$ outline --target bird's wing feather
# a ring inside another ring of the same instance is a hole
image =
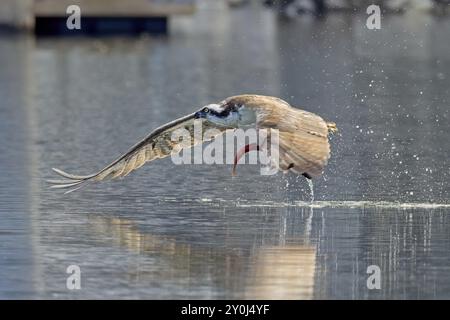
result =
[[[279,130],[279,158],[280,169],[285,170],[291,170],[299,174],[306,174],[311,177],[320,175],[327,163],[330,156],[330,148],[328,140],[328,129],[327,124],[321,117],[309,112],[289,107],[290,108],[273,108],[270,113],[259,117],[258,126],[261,128],[271,128]]]
[[[184,145],[185,141],[183,141],[183,148],[191,147],[195,144],[213,139],[213,136],[204,137],[204,133],[210,129],[217,129],[220,133],[224,132],[226,128],[220,128],[213,125],[209,122],[205,120],[194,120],[194,113],[168,123],[156,129],[141,141],[135,145],[127,152],[98,172],[90,175],[84,176],[75,175],[67,173],[59,169],[53,168],[55,172],[67,180],[47,180],[52,184],[51,188],[68,188],[77,187],[66,192],[67,193],[76,190],[83,184],[94,181],[99,181],[107,179],[111,179],[127,176],[130,172],[139,168],[147,162],[160,158],[168,157],[172,152],[179,152],[182,148],[179,141],[172,141],[172,135],[176,130],[185,128],[189,132],[191,139],[191,144]],[[194,125],[195,121],[201,122],[202,133],[200,141],[194,140]]]
[[[321,175],[324,167],[325,167],[329,158],[330,150],[328,140],[317,136],[312,136],[303,133],[297,134],[286,132],[279,132],[280,148],[279,149],[280,157],[281,169],[285,171],[289,169],[299,174],[306,174],[312,177]]]

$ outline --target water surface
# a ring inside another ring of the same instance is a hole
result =
[[[170,37],[36,39],[25,36],[0,37],[0,220],[0,298],[201,298],[285,298],[289,299],[450,298],[450,236],[449,167],[450,43],[448,18],[415,13],[403,16],[385,16],[381,31],[366,30],[364,15],[333,14],[320,21],[307,16],[290,22],[280,21],[270,12],[253,7],[217,14],[218,5],[202,6],[194,18],[175,19]],[[98,170],[159,125],[205,105],[239,93],[254,93],[278,96],[337,123],[341,133],[332,138],[332,157],[323,177],[314,182],[315,201],[311,204],[306,180],[290,176],[260,176],[257,166],[238,167],[238,177],[231,177],[231,166],[174,166],[169,159],[155,161],[122,180],[93,185],[67,195],[48,189],[44,179],[54,178],[50,168],[55,167],[83,175]],[[82,290],[66,289],[66,267],[79,264],[82,274]],[[369,290],[366,284],[370,264],[381,268],[381,290]]]

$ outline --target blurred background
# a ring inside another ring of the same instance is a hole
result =
[[[450,19],[448,1],[337,1],[282,1],[132,0],[125,9],[122,1],[80,0],[81,30],[68,30],[66,7],[78,1],[25,0],[0,2],[0,258],[0,298],[159,298],[367,299],[450,298],[450,203],[449,199]],[[288,175],[260,176],[258,166],[239,166],[237,177],[231,178],[231,166],[176,166],[168,159],[155,161],[122,180],[93,185],[68,195],[49,189],[44,180],[53,178],[52,166],[83,175],[98,170],[129,148],[154,128],[209,103],[242,93],[271,94],[337,123],[340,133],[332,137],[332,156],[323,176],[314,181],[313,195],[305,179]],[[367,7],[373,3],[381,6],[381,29],[372,31],[366,27]],[[66,288],[67,266],[79,264],[82,274],[80,291]],[[366,284],[370,264],[381,267],[381,289],[369,290]]]

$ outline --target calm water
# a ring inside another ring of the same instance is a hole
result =
[[[291,299],[450,298],[450,169],[449,118],[450,100],[450,19],[421,13],[384,17],[379,32],[365,29],[365,16],[336,14],[319,21],[307,16],[292,22],[279,21],[268,11],[250,7],[215,15],[217,7],[202,7],[194,18],[175,19],[170,37],[109,38],[97,39],[36,39],[24,36],[1,36],[0,46],[0,298],[286,298]],[[124,179],[92,186],[67,195],[48,189],[44,180],[53,177],[51,166],[86,175],[104,166],[155,127],[207,104],[239,93],[255,93],[278,96],[336,122],[341,134],[332,138],[333,154],[324,176],[314,182],[315,201],[311,206],[307,181],[289,176],[260,176],[257,166],[238,167],[238,176],[232,179],[230,166],[174,166],[169,158],[153,162]],[[73,263],[81,267],[82,290],[66,290],[66,268]],[[376,264],[381,270],[381,290],[367,290],[367,266]]]

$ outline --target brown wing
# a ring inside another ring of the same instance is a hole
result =
[[[328,140],[328,128],[327,124],[321,117],[309,112],[289,107],[290,108],[272,109],[272,113],[260,118],[258,125],[262,128],[267,127],[274,128],[279,130],[279,164],[281,170],[290,170],[308,177],[312,177],[320,175],[325,167],[330,156],[330,148]]]
[[[74,191],[81,187],[85,182],[98,181],[126,176],[132,171],[139,168],[147,162],[160,158],[168,157],[172,152],[178,152],[182,149],[178,141],[172,141],[172,135],[176,130],[184,128],[189,131],[191,139],[191,143],[183,146],[184,148],[191,147],[195,144],[213,139],[209,136],[200,141],[194,141],[194,121],[202,122],[202,139],[205,132],[210,129],[216,129],[221,133],[227,128],[220,128],[214,126],[206,120],[194,120],[194,113],[166,124],[158,128],[152,132],[145,138],[134,146],[127,152],[97,173],[85,176],[72,175],[59,169],[53,168],[55,172],[67,179],[63,180],[48,180],[48,182],[53,184],[50,188],[73,188],[65,193]]]

